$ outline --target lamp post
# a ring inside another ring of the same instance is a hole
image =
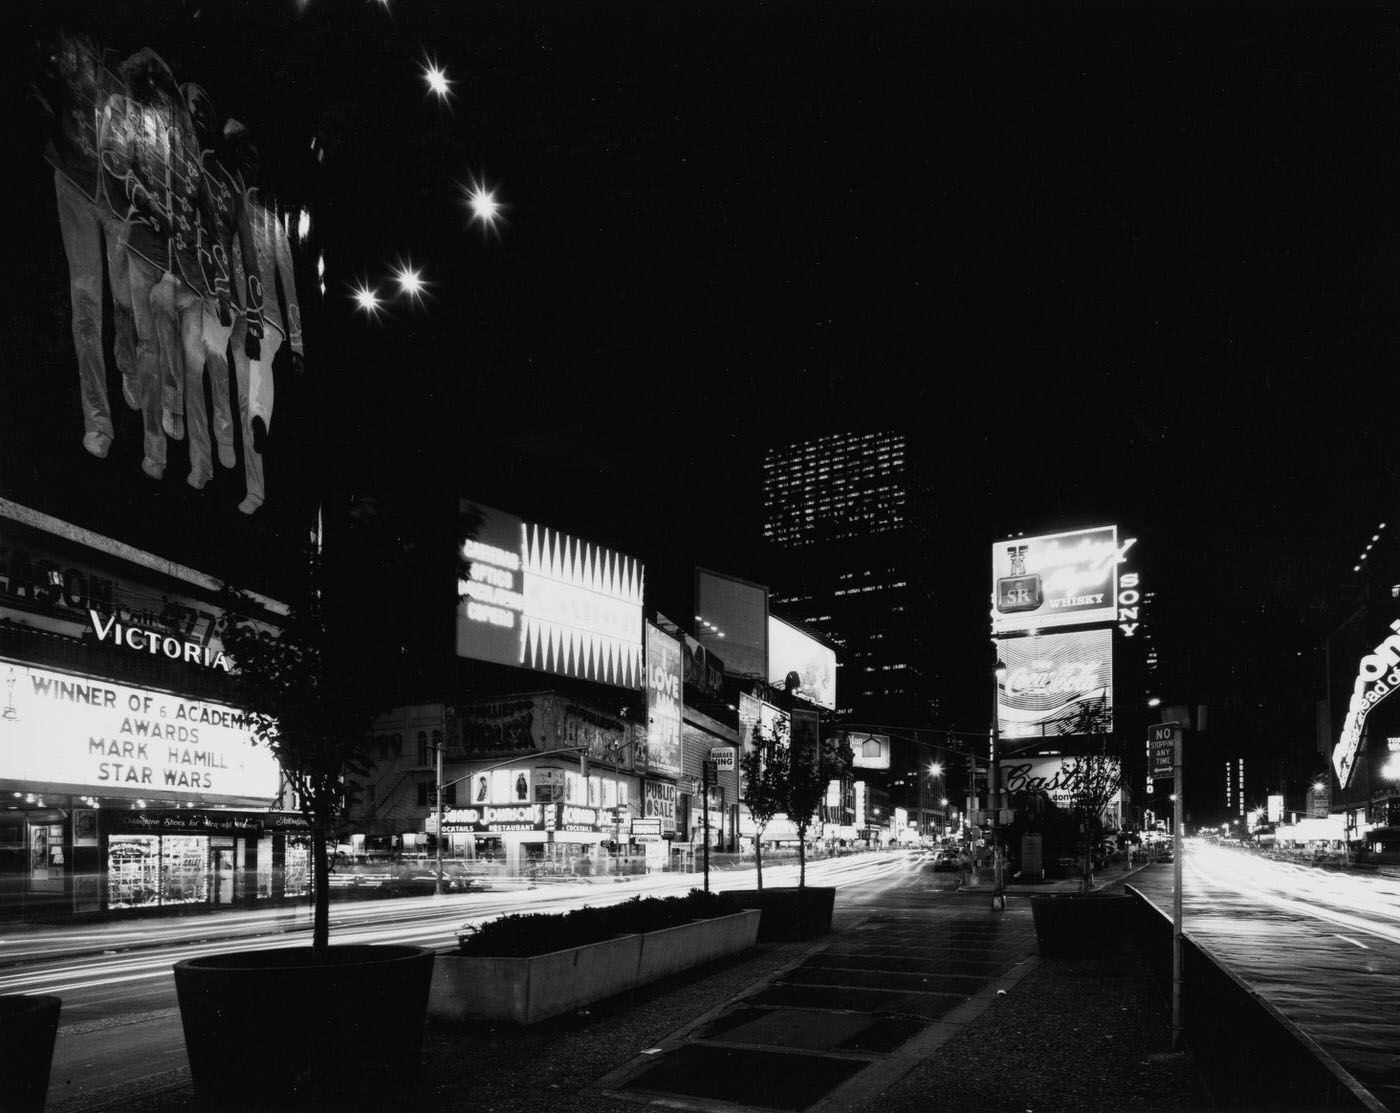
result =
[[[443,891],[443,872],[442,857],[444,810],[444,747],[446,742],[445,717],[443,723],[444,728],[439,736],[435,751],[436,823],[435,843],[436,857],[436,868],[434,896],[441,898]]]
[[[931,761],[927,767],[926,771],[929,778],[941,778],[943,773],[943,765],[937,761]],[[924,778],[921,774],[920,778],[921,822],[923,826],[922,834],[926,839],[928,836],[927,824],[922,805],[923,796]]]
[[[988,774],[988,799],[992,837],[993,859],[993,889],[991,907],[992,911],[1005,910],[1006,903],[998,827],[999,777],[998,763],[999,757],[999,721],[1000,691],[1007,674],[1007,666],[998,658],[994,668],[993,700],[990,745],[990,758]]]

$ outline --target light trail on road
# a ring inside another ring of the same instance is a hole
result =
[[[109,1108],[116,1086],[162,1085],[188,1077],[172,967],[184,958],[235,951],[308,946],[310,929],[309,907],[187,917],[177,922],[155,921],[17,934],[26,960],[15,964],[16,950],[8,943],[3,954],[13,964],[0,968],[0,993],[57,994],[63,1001],[48,1105],[58,1113],[79,1113],[88,1108]],[[479,924],[509,913],[565,911],[587,905],[610,905],[638,897],[679,895],[702,886],[702,875],[662,873],[612,884],[597,882],[542,883],[536,889],[365,900],[331,906],[331,943],[411,943],[437,950],[452,947],[465,923]],[[807,864],[807,883],[836,887],[838,909],[860,908],[891,886],[907,886],[926,876],[926,856],[900,851],[817,859]],[[756,878],[752,868],[711,872],[711,891],[755,888]],[[763,866],[764,887],[792,886],[798,882],[798,863],[786,859]]]
[[[92,948],[95,938],[112,943],[119,936],[129,947],[144,941],[143,949],[73,958],[56,958],[53,947],[33,948],[30,963],[0,971],[0,993],[68,994],[160,981],[173,993],[172,968],[177,961],[231,951],[305,947],[309,944],[310,912],[302,909],[290,931],[273,913],[233,914],[247,931],[279,931],[276,935],[237,934],[217,937],[216,924],[151,925],[159,945],[154,948],[127,924],[112,938],[104,933],[58,933],[72,945]],[[678,896],[700,886],[700,875],[659,874],[614,887],[588,883],[549,885],[534,890],[385,899],[332,907],[332,944],[411,944],[438,950],[455,945],[463,925],[478,925],[510,913],[568,910],[617,904],[638,896]],[[809,883],[838,886],[845,880],[875,881],[907,869],[908,858],[864,855],[814,861],[807,866]],[[752,887],[752,870],[713,872],[711,889]],[[766,885],[789,885],[797,883],[798,865],[786,862],[764,868]],[[65,1024],[75,1011],[97,1002],[79,1001],[65,1008]]]
[[[1183,863],[1183,931],[1302,1029],[1383,1102],[1400,1113],[1400,902],[1400,884],[1391,876],[1332,871],[1275,860],[1247,851],[1188,840]],[[1172,887],[1171,867],[1152,866],[1129,880],[1164,911],[1170,908]]]

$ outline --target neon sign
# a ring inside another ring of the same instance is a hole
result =
[[[1333,762],[1340,787],[1346,788],[1354,769],[1356,755],[1367,716],[1372,708],[1400,685],[1400,631],[1400,620],[1395,620],[1390,627],[1393,633],[1361,659],[1351,698],[1338,743],[1333,752]]]

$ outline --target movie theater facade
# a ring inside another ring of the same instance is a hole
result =
[[[247,904],[306,894],[309,887],[308,844],[301,816],[282,810],[282,778],[273,754],[257,743],[230,690],[231,669],[218,637],[218,582],[196,571],[0,498],[0,918],[109,912],[143,914],[178,908]],[[259,600],[271,624],[284,609],[271,600]]]

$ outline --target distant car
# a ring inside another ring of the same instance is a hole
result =
[[[959,867],[959,856],[955,851],[948,849],[937,851],[932,866],[933,871],[957,871]]]

